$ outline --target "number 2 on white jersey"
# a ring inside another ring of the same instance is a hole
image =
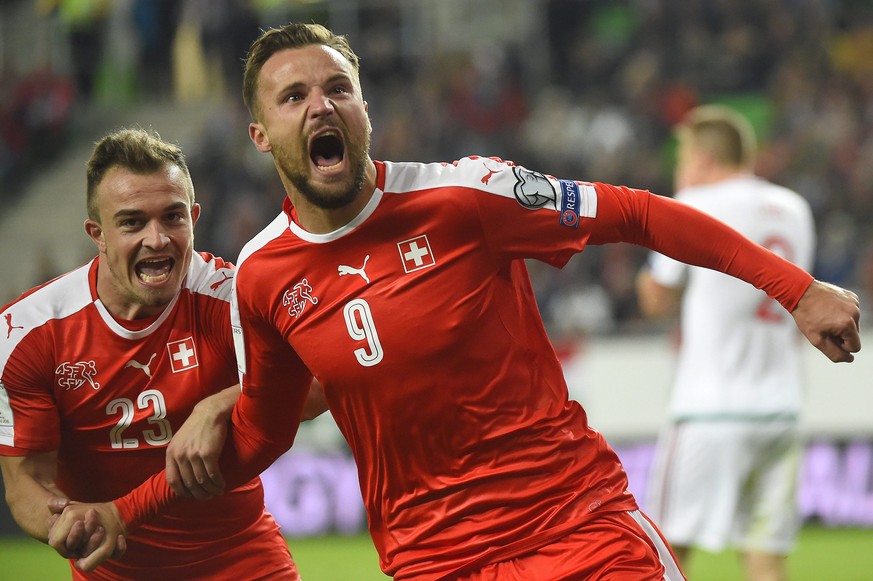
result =
[[[149,424],[155,425],[155,430],[144,430],[142,436],[146,443],[153,446],[160,446],[169,442],[172,436],[172,430],[169,422],[166,418],[167,409],[163,395],[159,390],[150,389],[143,391],[138,397],[135,405],[130,398],[118,398],[109,402],[106,407],[106,415],[114,415],[120,412],[122,416],[110,431],[110,440],[112,449],[133,448],[139,448],[139,442],[137,438],[124,438],[123,433],[133,424],[135,409],[152,409],[152,413],[147,420]]]
[[[367,341],[367,348],[359,348],[354,351],[355,356],[360,365],[367,367],[375,366],[381,361],[384,355],[369,305],[364,299],[355,299],[344,305],[344,317],[349,334],[355,341]]]

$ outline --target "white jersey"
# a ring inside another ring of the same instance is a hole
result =
[[[662,285],[676,288],[686,283],[681,312],[681,345],[670,407],[674,419],[718,417],[737,418],[779,415],[796,416],[800,409],[802,392],[800,337],[791,315],[761,291],[719,272],[684,264],[659,254],[652,254],[650,261],[651,276]],[[809,205],[799,194],[751,175],[745,175],[709,185],[688,188],[677,193],[676,199],[718,218],[749,238],[808,271],[812,264],[815,241],[814,223]]]

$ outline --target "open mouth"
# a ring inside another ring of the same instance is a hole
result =
[[[160,259],[146,259],[139,262],[135,265],[135,271],[138,278],[144,282],[149,283],[159,283],[165,281],[169,278],[175,262],[172,258],[162,258]]]
[[[344,158],[344,143],[338,131],[330,130],[319,135],[312,140],[310,147],[310,157],[317,169],[324,171],[328,171],[336,169],[340,166]]]

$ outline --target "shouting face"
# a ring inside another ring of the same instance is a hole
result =
[[[259,120],[250,125],[250,137],[259,150],[271,153],[293,204],[300,210],[302,205],[325,210],[341,209],[355,204],[365,184],[370,163],[369,150],[370,122],[357,75],[351,64],[334,49],[320,44],[278,51],[268,59],[259,73],[257,95],[260,111]]]
[[[114,316],[129,320],[157,315],[172,301],[179,291],[188,270],[193,251],[193,227],[199,215],[199,205],[192,204],[193,196],[191,182],[182,170],[170,163],[161,171],[142,175],[117,167],[110,169],[97,187],[100,222],[88,219],[84,226],[100,252],[97,288],[101,301]]]

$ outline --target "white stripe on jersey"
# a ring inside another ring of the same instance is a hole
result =
[[[515,191],[519,178],[516,172],[532,173],[549,182],[556,198],[554,207],[546,205],[542,208],[560,212],[564,207],[564,190],[561,186],[561,181],[552,176],[532,172],[520,166],[494,158],[480,157],[465,157],[453,164],[437,163],[424,164],[409,162],[383,162],[385,166],[385,192],[392,193],[399,192],[403,193],[438,187],[461,187],[470,188],[512,199],[516,199]],[[579,191],[579,216],[591,218],[596,217],[597,209],[596,190],[592,184],[576,181]]]
[[[187,275],[183,286],[189,289],[194,293],[207,295],[229,303],[232,290],[232,284],[227,284],[223,281],[232,279],[235,273],[232,268],[219,268],[214,257],[207,262],[201,254],[195,252],[191,261]]]
[[[10,330],[8,340],[0,342],[0,375],[1,377],[9,357],[19,343],[30,331],[43,325],[50,320],[66,318],[88,306],[92,303],[88,282],[88,274],[93,260],[86,264],[60,277],[40,288],[24,298],[10,304],[2,314],[4,320],[7,315],[12,315],[7,325],[13,325],[24,327],[19,334],[18,329]]]
[[[280,237],[283,233],[288,232],[290,220],[286,213],[282,210],[272,221],[253,238],[243,246],[237,261],[237,270],[239,271],[248,257],[252,255],[275,239]],[[245,356],[243,331],[240,321],[237,297],[237,278],[234,277],[232,287],[230,311],[231,325],[240,383],[245,372]]]
[[[237,268],[239,269],[246,259],[260,249],[265,246],[272,240],[279,237],[288,229],[290,220],[286,214],[282,211],[263,229],[259,233],[243,246],[237,261]]]
[[[665,569],[663,581],[684,581],[685,579],[670,550],[659,532],[652,524],[639,510],[635,510],[628,513],[638,524],[656,547],[661,562]]]
[[[0,445],[10,446],[14,446],[14,420],[13,411],[10,404],[8,394],[2,382],[0,382]]]

